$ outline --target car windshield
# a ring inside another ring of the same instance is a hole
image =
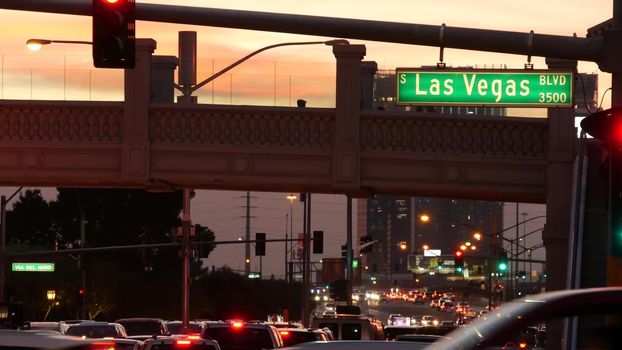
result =
[[[86,326],[74,325],[69,328],[66,333],[67,335],[76,336],[84,336],[88,338],[118,337],[114,326],[105,325],[91,326]]]
[[[213,327],[207,327],[204,332],[204,338],[216,340],[219,344],[222,350],[237,350],[241,349],[248,350],[253,350],[272,349],[274,346],[268,330],[264,328],[263,329],[253,328]]]
[[[158,335],[162,334],[161,330],[159,326],[159,323],[150,321],[121,321],[117,323],[119,323],[125,327],[126,331],[129,336],[142,335],[151,335],[158,334]]]

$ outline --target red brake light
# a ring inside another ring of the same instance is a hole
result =
[[[232,327],[235,328],[242,328],[244,324],[242,323],[244,322],[238,321],[233,321],[232,323]]]
[[[521,349],[525,349],[527,346],[528,345],[524,342],[520,342],[522,343],[519,343],[519,348]]]
[[[288,336],[290,332],[288,331],[279,331],[280,335],[283,336]]]
[[[176,343],[177,346],[187,346],[192,344],[193,343],[189,340],[179,339],[181,340],[177,340]]]
[[[115,343],[111,342],[106,342],[96,341],[91,343],[92,347],[93,350],[115,350]]]
[[[111,4],[116,4],[119,0],[104,0],[105,3],[109,4],[113,5]]]
[[[197,335],[192,335],[188,336],[188,339],[201,339],[200,335],[196,334]]]

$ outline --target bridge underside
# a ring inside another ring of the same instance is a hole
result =
[[[136,133],[124,118],[124,105],[120,103],[25,101],[3,101],[0,105],[0,185],[71,187],[122,187],[167,190],[179,188],[328,193],[346,193],[355,196],[390,194],[545,203],[548,139],[547,120],[499,117],[447,117],[436,115],[419,115],[391,112],[361,112],[357,146],[340,147],[336,141],[335,109],[276,108],[237,106],[150,104],[144,131]]]

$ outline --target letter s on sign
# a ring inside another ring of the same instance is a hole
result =
[[[402,73],[401,75],[400,73],[400,82],[401,84],[405,84],[406,82],[406,74]]]

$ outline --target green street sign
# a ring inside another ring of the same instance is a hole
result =
[[[55,263],[12,263],[12,271],[19,272],[55,272]]]
[[[573,107],[573,73],[568,71],[530,70],[490,70],[468,69],[423,69],[397,68],[397,105],[463,106],[501,106],[524,107]]]

